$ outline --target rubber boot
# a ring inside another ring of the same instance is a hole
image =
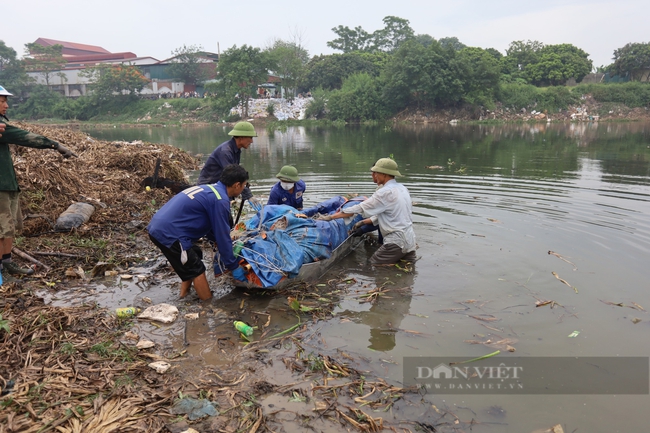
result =
[[[4,270],[10,274],[17,275],[30,275],[34,274],[34,270],[30,268],[22,268],[15,263],[11,261],[9,262],[3,262],[3,266]]]

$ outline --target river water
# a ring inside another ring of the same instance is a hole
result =
[[[339,301],[334,319],[319,323],[322,340],[329,346],[369,359],[376,374],[397,382],[404,380],[404,361],[413,356],[426,362],[435,357],[475,358],[500,349],[499,360],[506,364],[517,357],[546,358],[551,367],[558,357],[649,357],[650,349],[650,265],[650,123],[583,123],[573,124],[475,126],[431,125],[356,126],[320,128],[290,127],[282,131],[259,130],[251,149],[243,151],[242,164],[250,171],[254,194],[264,197],[276,180],[274,176],[285,163],[295,165],[306,184],[306,207],[337,194],[356,193],[370,195],[375,190],[368,170],[378,158],[392,155],[404,177],[397,179],[409,188],[414,204],[413,218],[419,247],[414,272],[409,274],[393,268],[375,270],[366,263],[375,247],[368,245],[356,250],[324,279],[344,276],[351,281],[350,292]],[[473,431],[529,432],[561,423],[566,431],[648,431],[650,396],[628,395],[625,388],[617,395],[582,394],[570,387],[558,394],[533,387],[522,395],[499,391],[489,394],[428,394],[425,398],[437,407],[446,407],[465,421],[474,418],[487,424],[473,426]],[[227,137],[228,128],[213,126],[91,130],[89,134],[104,140],[140,140],[170,144],[205,157]],[[192,353],[207,362],[219,363],[219,352],[209,322],[192,331],[199,344]],[[373,303],[361,302],[360,295],[377,287],[393,288]],[[246,295],[238,290],[213,304],[225,308],[238,305]],[[148,289],[153,300],[174,300],[170,292],[160,295]],[[599,374],[586,372],[585,381],[598,382]],[[559,367],[556,379],[571,381]],[[283,303],[272,298],[259,303]],[[536,307],[541,300],[555,303]],[[647,370],[638,376],[647,382]]]

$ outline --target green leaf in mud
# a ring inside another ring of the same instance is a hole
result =
[[[299,311],[301,308],[300,304],[298,300],[294,298],[295,299],[291,299],[289,303],[290,308],[295,311]]]
[[[294,391],[292,394],[292,395],[289,400],[291,402],[306,402],[306,397],[303,396],[298,393],[299,392]]]
[[[1,313],[0,316],[0,330],[3,330],[7,332],[8,333],[10,333],[10,329],[9,322],[8,320],[3,320]]]
[[[464,361],[454,362],[449,363],[449,365],[460,364],[474,362],[492,357],[496,355],[500,354],[500,349],[496,351],[489,354],[485,355],[479,357]]]

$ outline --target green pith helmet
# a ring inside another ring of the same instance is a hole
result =
[[[389,158],[382,158],[377,161],[373,167],[371,167],[371,171],[385,174],[393,176],[402,176],[398,169],[398,165],[393,159]]]
[[[229,136],[240,137],[257,137],[254,127],[250,122],[243,121],[235,124],[234,128],[228,134]]]
[[[12,94],[7,91],[4,87],[0,85],[0,96],[13,96]]]
[[[288,182],[297,182],[300,180],[297,169],[295,167],[288,165],[282,167],[280,171],[276,176],[280,180]]]

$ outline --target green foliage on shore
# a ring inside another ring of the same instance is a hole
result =
[[[513,41],[504,54],[493,48],[469,47],[453,36],[436,39],[429,35],[415,33],[408,20],[393,15],[382,19],[383,27],[373,31],[339,25],[331,30],[337,36],[326,44],[341,53],[309,57],[298,36],[290,41],[276,40],[266,49],[249,46],[234,46],[220,55],[215,79],[205,83],[204,89],[211,97],[203,98],[146,100],[139,93],[147,80],[137,66],[104,65],[86,70],[89,94],[75,99],[65,98],[26,76],[25,71],[31,69],[47,81],[58,74],[62,62],[60,46],[48,49],[27,44],[33,58],[18,60],[15,51],[0,41],[0,79],[13,86],[7,90],[16,91],[10,116],[25,119],[58,119],[100,122],[164,123],[234,121],[240,116],[230,114],[232,107],[239,106],[244,118],[248,117],[248,101],[258,96],[259,89],[279,84],[284,95],[290,100],[297,94],[311,92],[313,100],[306,110],[307,119],[362,123],[383,121],[413,111],[432,113],[442,110],[470,113],[482,113],[503,108],[505,112],[558,112],[583,103],[588,95],[611,111],[622,108],[650,107],[650,83],[642,82],[599,84],[582,84],[572,87],[564,86],[568,81],[580,83],[594,67],[587,52],[571,44],[546,45],[539,41]],[[614,52],[615,63],[598,69],[619,75],[616,80],[649,80],[650,73],[650,43],[630,43]],[[169,67],[169,72],[188,84],[203,82],[198,55],[202,47],[185,45],[174,52],[179,61]],[[267,110],[272,115],[275,105]]]
[[[504,107],[515,111],[519,111],[523,109],[541,111],[557,111],[561,109],[565,109],[579,102],[581,93],[564,86],[546,87],[537,87],[529,84],[509,83],[500,86],[497,96],[497,100]]]
[[[85,121],[101,123],[166,123],[235,121],[227,115],[230,107],[221,107],[218,100],[213,98],[143,99],[133,100],[127,97],[119,97],[99,103],[91,97],[67,98],[42,86],[32,89],[32,98],[14,107],[14,100],[10,98],[9,118],[48,121]],[[612,84],[582,84],[572,87],[561,86],[541,87],[518,83],[500,83],[492,93],[483,93],[482,104],[466,104],[471,107],[482,105],[489,109],[497,105],[514,112],[535,110],[541,112],[556,112],[580,104],[584,95],[590,95],[597,102],[603,104],[605,112],[613,107],[624,106],[629,108],[650,107],[650,83],[629,82]],[[369,121],[380,121],[388,119],[394,115],[396,101],[386,100],[386,88],[379,77],[373,77],[367,74],[358,74],[346,79],[341,89],[329,92],[319,89],[313,91],[313,102],[307,107],[306,118],[327,121],[362,123]],[[421,106],[417,100],[398,105],[399,109]]]
[[[631,82],[616,84],[581,84],[573,88],[573,93],[582,94],[589,94],[597,101],[603,103],[620,103],[630,108],[641,107],[646,107],[650,108],[650,83]]]

